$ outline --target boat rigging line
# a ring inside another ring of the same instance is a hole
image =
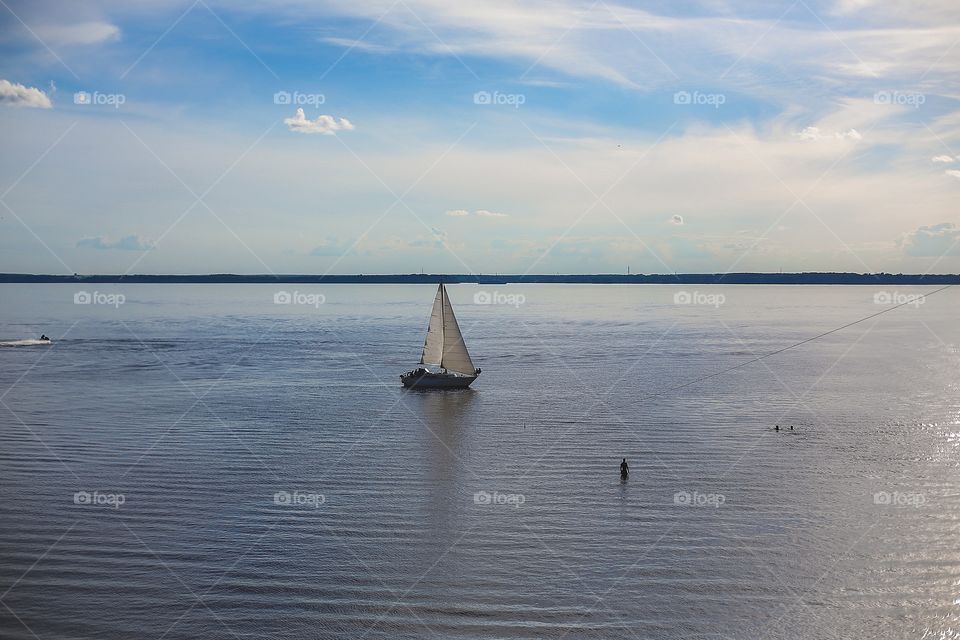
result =
[[[642,397],[640,401],[649,399],[682,389],[747,366],[829,335],[879,316],[909,304],[913,304],[917,298],[912,298],[903,302],[830,330],[754,358],[745,362],[694,379]],[[924,299],[956,285],[949,284],[926,294],[922,294],[918,297]]]

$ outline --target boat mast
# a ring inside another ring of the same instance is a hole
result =
[[[444,332],[445,322],[444,310],[445,302],[445,289],[442,282],[442,277],[439,285],[441,296],[441,352],[440,365],[442,370],[446,372],[443,361],[444,360],[443,355],[445,344],[445,330]]]

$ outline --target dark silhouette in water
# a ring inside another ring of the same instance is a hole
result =
[[[777,431],[781,430],[780,429],[779,425],[776,425],[774,430]]]
[[[620,467],[620,475],[622,479],[626,479],[629,475],[629,467],[627,463],[625,458],[623,458]]]
[[[794,430],[794,426],[792,424],[789,428],[790,430]]]
[[[48,337],[44,334],[43,333],[39,339],[42,341],[50,341],[50,338]]]

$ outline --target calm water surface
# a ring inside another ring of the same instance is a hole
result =
[[[50,335],[56,344],[0,349],[0,636],[21,638],[960,638],[960,289],[953,289],[744,368],[675,390],[679,385],[876,312],[875,294],[914,295],[925,288],[585,286],[448,287],[469,347],[483,374],[470,392],[404,392],[397,376],[417,362],[435,289],[431,286],[1,285],[0,342]],[[73,304],[80,291],[125,295],[124,305]],[[324,304],[273,304],[280,290],[321,296]],[[620,457],[630,462],[630,480],[618,479]],[[480,291],[490,293],[496,304],[473,304]],[[674,304],[678,292],[690,293],[694,304]]]

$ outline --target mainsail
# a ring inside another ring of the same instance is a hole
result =
[[[431,314],[426,338],[421,358],[421,364],[438,364],[444,369],[471,376],[475,375],[475,369],[465,345],[455,316],[444,286],[440,284]]]

